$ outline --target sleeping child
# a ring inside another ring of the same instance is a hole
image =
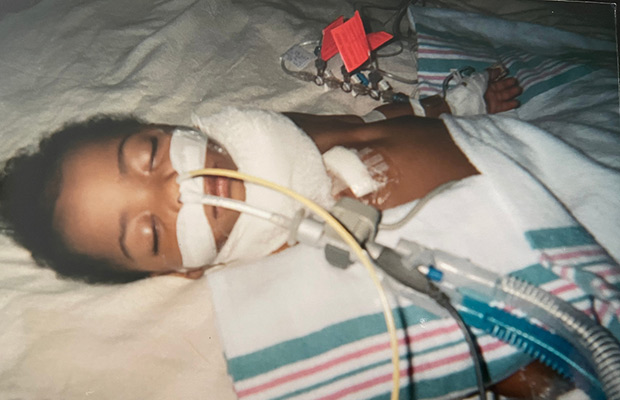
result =
[[[178,172],[208,167],[236,169],[283,184],[326,206],[336,197],[353,194],[346,190],[335,193],[320,156],[336,146],[366,152],[366,159],[376,156],[386,168],[382,178],[386,182],[362,198],[380,209],[391,208],[421,197],[443,183],[476,174],[476,170],[455,144],[440,119],[415,117],[409,105],[386,105],[378,109],[387,119],[367,124],[356,116],[317,116],[304,114],[230,110],[195,122],[207,135],[171,126],[145,123],[134,118],[97,116],[85,122],[69,125],[41,142],[39,152],[31,154],[22,153],[9,161],[2,178],[2,216],[11,228],[15,239],[31,251],[35,259],[54,268],[60,275],[92,282],[126,282],[155,274],[180,273],[188,277],[198,277],[210,265],[264,256],[283,246],[283,230],[273,224],[220,207],[204,206],[181,200],[179,195],[201,180],[203,186],[194,191],[248,202],[253,205],[286,214],[287,207],[294,212],[295,206],[268,190],[249,187],[239,181],[215,177],[177,182]],[[515,108],[521,89],[514,78],[503,78],[499,70],[491,69],[488,88],[483,93],[489,112],[499,112]],[[451,109],[438,97],[425,102],[427,116],[434,117]]]
[[[71,124],[42,141],[38,152],[19,154],[9,161],[2,174],[2,215],[17,241],[30,250],[37,261],[53,268],[62,276],[94,283],[120,283],[163,274],[173,274],[198,279],[210,266],[262,257],[284,248],[289,231],[267,221],[219,206],[203,205],[200,200],[204,194],[246,202],[262,209],[290,216],[300,207],[277,193],[236,180],[219,177],[180,179],[186,172],[206,167],[238,170],[288,187],[326,207],[342,196],[354,196],[383,211],[422,197],[442,184],[480,173],[455,143],[439,115],[454,110],[439,96],[420,102],[425,118],[416,116],[410,105],[384,105],[372,112],[374,123],[352,115],[328,116],[248,110],[228,109],[209,118],[194,118],[195,129],[142,122],[132,117],[96,116],[84,122]],[[375,167],[372,176],[375,185],[370,192],[358,193],[325,168],[323,156],[334,149],[353,152],[365,166]],[[488,73],[489,83],[480,95],[490,114],[518,108],[517,97],[522,91],[516,79],[503,77],[501,71],[492,69]],[[533,363],[531,375],[544,382],[538,386],[545,391],[551,379],[549,371]]]

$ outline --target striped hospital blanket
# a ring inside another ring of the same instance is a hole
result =
[[[473,15],[476,21],[465,26],[462,30],[445,28],[445,21],[455,22],[472,19],[472,14],[447,10],[431,10],[420,7],[411,6],[409,16],[418,34],[418,61],[419,95],[423,97],[441,93],[443,80],[450,74],[451,70],[469,66],[481,71],[494,64],[501,63],[509,69],[510,73],[518,79],[524,90],[519,99],[523,104],[539,94],[571,81],[585,76],[605,66],[613,68],[613,61],[609,59],[608,54],[595,48],[587,52],[576,47],[560,45],[552,51],[547,48],[540,48],[535,44],[537,36],[562,37],[569,43],[577,35],[552,28],[524,23],[517,25],[513,22],[503,21],[496,18]],[[475,22],[481,22],[483,27],[473,32],[472,27]],[[498,24],[504,28],[493,29]]]
[[[321,330],[250,353],[228,359],[229,371],[235,382],[235,389],[240,399],[389,399],[391,384],[391,364],[388,338],[381,313],[374,313],[326,326]],[[526,236],[532,247],[540,251],[540,262],[516,272],[515,274],[572,303],[575,307],[596,318],[619,336],[620,330],[618,323],[620,299],[618,289],[620,269],[586,231],[578,226],[527,232]],[[398,325],[401,377],[401,398],[429,399],[458,397],[474,390],[475,377],[471,368],[472,362],[461,332],[453,320],[438,317],[413,305],[404,305],[393,310]],[[485,334],[478,334],[478,341],[492,379],[496,381],[515,369],[515,365],[524,365],[531,359],[512,346]]]

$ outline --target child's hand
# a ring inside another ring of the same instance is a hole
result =
[[[521,94],[523,90],[515,77],[503,77],[503,70],[496,68],[488,69],[489,73],[489,81],[487,89],[484,95],[488,113],[492,114],[510,110],[519,107],[520,102],[514,98]]]

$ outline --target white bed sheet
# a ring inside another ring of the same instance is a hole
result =
[[[339,15],[352,13],[350,2],[330,1],[284,3],[177,0],[165,1],[47,0],[8,4],[0,18],[0,116],[2,124],[0,159],[4,160],[20,147],[37,142],[40,136],[56,129],[69,120],[82,119],[96,113],[133,113],[150,121],[188,125],[192,110],[205,114],[231,104],[248,104],[271,109],[308,109],[312,111],[364,112],[370,108],[372,100],[352,102],[345,93],[328,93],[289,78],[280,70],[278,56],[295,43],[316,36],[320,29]],[[119,287],[95,287],[56,279],[52,272],[35,266],[26,252],[4,237],[0,238],[0,348],[0,393],[2,398],[110,399],[235,398],[214,326],[209,293],[205,280],[193,281],[170,277],[158,278]]]
[[[180,0],[35,0],[0,3],[0,118],[2,122],[0,160],[6,159],[19,148],[34,143],[69,120],[82,119],[99,112],[116,113],[131,112],[150,121],[189,125],[192,110],[204,115],[226,106],[247,104],[268,109],[314,112],[365,113],[377,104],[369,99],[355,99],[341,92],[329,92],[283,75],[277,57],[295,43],[318,37],[321,28],[340,15],[352,15],[352,1],[329,0],[278,2],[274,1]],[[119,287],[91,286],[56,279],[53,272],[34,266],[27,252],[0,236],[0,348],[0,392],[3,398],[109,399],[234,398],[214,324],[206,280],[191,281],[165,276]]]

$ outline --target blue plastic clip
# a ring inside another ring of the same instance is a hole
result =
[[[368,79],[363,73],[359,72],[355,74],[360,80],[361,82],[364,86],[368,86],[369,85],[369,81]]]
[[[427,277],[432,281],[436,282],[440,282],[442,280],[443,276],[443,272],[431,265],[431,266],[428,267]]]

